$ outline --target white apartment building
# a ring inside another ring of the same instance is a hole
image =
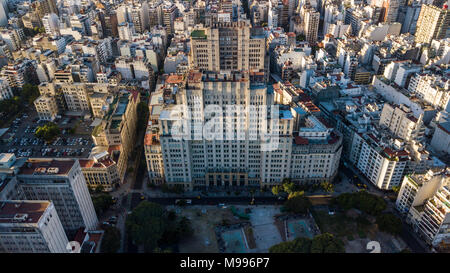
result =
[[[425,130],[422,120],[422,116],[421,114],[418,120],[413,114],[411,110],[407,106],[403,105],[398,106],[385,103],[382,110],[379,124],[389,129],[390,132],[396,136],[406,141],[416,140],[420,141],[423,137]]]
[[[9,85],[8,80],[4,78],[0,78],[0,101],[2,100],[9,99],[13,97],[13,93],[12,90]]]
[[[68,253],[67,246],[69,242],[57,212],[54,205],[51,201],[0,201],[0,253]]]
[[[38,114],[40,120],[51,121],[55,120],[58,115],[58,106],[55,97],[46,95],[41,95],[41,96],[37,98],[34,102],[35,108]]]
[[[306,41],[307,41],[312,45],[316,43],[317,42],[320,13],[314,9],[306,9],[305,14],[304,22]]]
[[[445,153],[450,154],[450,122],[442,122],[444,123],[437,124],[430,144],[436,151]]]
[[[131,41],[133,36],[135,35],[135,29],[133,23],[127,22],[125,22],[118,25],[119,38],[122,40],[129,40]]]
[[[18,181],[25,194],[27,200],[52,200],[54,204],[66,233],[70,235],[80,228],[86,228],[91,231],[96,228],[98,224],[97,216],[78,160],[66,159],[31,159],[30,157],[20,170],[17,176]]]
[[[52,36],[56,36],[59,35],[59,23],[60,25],[59,17],[54,13],[49,13],[51,14],[47,14],[42,18],[42,22],[45,29],[46,33]]]
[[[439,109],[445,109],[449,107],[450,95],[450,84],[446,76],[422,74],[416,74],[410,84],[408,88],[409,91],[414,93],[421,100],[426,102]]]
[[[431,246],[436,247],[442,242],[450,238],[450,181],[445,171],[439,170],[431,170],[422,174],[414,174],[405,177],[396,202],[396,207],[400,212],[406,216],[406,220],[421,237]]]
[[[367,179],[380,189],[389,190],[396,186],[400,186],[404,175],[416,171],[422,171],[428,168],[432,162],[428,152],[419,144],[414,142],[410,143],[406,143],[399,139],[394,139],[382,132],[381,128],[376,131],[361,134],[355,133],[352,142],[350,156],[350,161],[365,175]]]

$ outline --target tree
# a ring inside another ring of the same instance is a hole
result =
[[[285,207],[287,211],[294,213],[302,214],[306,214],[308,210],[311,206],[311,204],[310,200],[306,197],[305,197],[303,192],[297,192],[292,194],[291,194],[286,202],[285,201],[284,207]]]
[[[22,86],[22,89],[20,94],[22,101],[29,104],[33,104],[33,103],[39,96],[40,95],[39,88],[35,85],[28,83],[27,83]]]
[[[355,193],[344,193],[333,199],[333,202],[343,209],[346,210],[353,208],[355,208],[372,215],[377,215],[386,209],[386,203],[383,198],[376,196],[365,191],[360,191]]]
[[[282,192],[283,192],[283,187],[278,185],[273,187],[272,188],[272,193],[277,196],[278,195]]]
[[[313,238],[311,245],[311,253],[344,253],[345,251],[343,242],[329,233],[326,233],[318,235],[317,236]]]
[[[401,233],[402,227],[402,223],[400,219],[394,215],[390,213],[388,214],[382,214],[377,216],[376,221],[378,228],[382,231],[390,233],[394,235],[397,235]]]
[[[400,190],[400,186],[393,186],[392,189],[394,192],[394,193],[398,194]]]
[[[35,136],[44,140],[48,142],[51,142],[54,138],[60,134],[60,129],[56,124],[52,122],[48,122],[43,126],[38,126],[35,133]]]
[[[306,36],[302,34],[299,34],[296,38],[297,41],[301,42],[306,40]]]
[[[104,186],[102,185],[97,185],[99,186],[95,187],[94,193],[96,194],[100,194],[103,193],[104,189]]]
[[[294,183],[289,181],[290,182],[287,182],[283,183],[283,189],[286,193],[290,194],[295,191],[295,185]]]
[[[283,242],[273,246],[269,248],[269,253],[310,253],[311,245],[312,241],[311,240],[307,238],[300,237],[288,242]]]
[[[324,181],[326,182],[322,182],[321,185],[321,187],[327,192],[331,193],[334,192],[334,185],[332,183],[328,182]]]
[[[110,195],[106,193],[101,193],[103,194],[97,195],[92,197],[93,204],[97,214],[102,214],[110,208],[113,204],[113,199]]]
[[[143,245],[146,252],[150,252],[158,247],[158,243],[166,229],[167,225],[164,209],[158,204],[146,201],[143,201],[136,207],[128,217],[126,221],[126,229],[134,243],[138,245]]]
[[[115,253],[119,250],[120,246],[121,236],[120,232],[117,228],[113,227],[109,227],[105,229],[105,231],[101,244],[101,252],[104,253]]]

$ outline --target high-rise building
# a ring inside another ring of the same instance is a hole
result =
[[[67,247],[69,242],[57,212],[54,205],[51,201],[0,201],[0,253],[68,253]]]
[[[174,23],[177,13],[177,9],[176,5],[169,2],[167,3],[165,3],[162,9],[163,17],[163,25],[166,29],[168,35],[170,35],[174,33]]]
[[[407,106],[403,105],[398,106],[385,103],[382,110],[379,124],[389,129],[391,133],[400,138],[406,141],[417,140],[421,140],[425,132],[425,128],[423,125],[422,116],[418,119],[414,116],[412,112]]]
[[[249,22],[243,21],[238,22],[226,23],[217,23],[207,28],[201,28],[194,30],[191,34],[191,61],[193,68],[199,69],[205,71],[238,71],[242,70],[251,71],[260,71],[264,69],[265,61],[265,37],[262,28],[251,28]]]
[[[79,228],[86,228],[91,231],[96,228],[98,224],[97,216],[78,160],[66,159],[30,159],[22,166],[17,176],[18,181],[25,195],[27,200],[52,200],[65,231],[70,236],[74,234]]]
[[[406,216],[406,222],[412,225],[414,231],[418,233],[423,238],[425,242],[434,247],[438,247],[441,242],[450,238],[450,181],[445,171],[439,170],[430,170],[426,173],[422,174],[414,174],[405,176],[398,195],[396,206],[399,211]]]
[[[305,11],[304,25],[305,31],[306,41],[313,45],[317,42],[318,34],[319,21],[320,17],[320,13],[315,10],[311,8]]]
[[[284,86],[274,85],[273,92],[268,92],[266,85],[250,81],[250,75],[240,72],[229,74],[190,72],[186,84],[179,83],[171,87],[176,94],[176,104],[165,104],[159,115],[159,140],[150,133],[146,151],[149,167],[149,173],[154,174],[156,179],[162,174],[166,183],[170,185],[178,185],[190,190],[194,189],[216,187],[269,187],[280,184],[284,178],[289,177],[296,181],[318,182],[331,180],[336,174],[342,148],[342,139],[319,118],[307,112],[314,106],[310,101],[299,102],[298,107],[292,108],[289,105],[294,97],[303,92],[290,85]],[[224,109],[216,121],[223,124],[223,128],[215,127],[217,135],[210,137],[206,132],[208,124],[203,131],[195,125],[210,121],[206,108],[222,109],[222,104]],[[187,139],[176,138],[172,128],[184,120],[193,125],[191,129],[186,129],[187,134],[191,133]],[[192,111],[182,119],[175,110],[181,106]],[[159,146],[162,155],[163,171],[160,165]],[[233,111],[243,111],[234,113],[224,105],[234,106]],[[268,120],[264,120],[268,115],[272,117]]]
[[[422,5],[419,17],[417,23],[417,27],[415,37],[417,38],[414,40],[418,43],[425,43],[429,44],[434,39],[442,39],[446,38],[447,33],[450,23],[450,13],[446,4],[442,8],[431,5]]]

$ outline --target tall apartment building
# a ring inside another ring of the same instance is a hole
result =
[[[98,224],[97,216],[78,160],[66,159],[32,159],[30,158],[21,168],[17,175],[18,182],[24,192],[27,200],[52,200],[57,211],[64,229],[69,236],[73,235],[79,228],[85,228],[92,230],[96,228]]]
[[[89,98],[86,87],[85,83],[61,83],[60,85],[69,111],[82,112],[90,112],[89,103]]]
[[[0,253],[68,253],[67,246],[69,242],[57,212],[54,205],[51,201],[0,201]]]
[[[174,33],[174,23],[177,13],[177,8],[175,4],[168,2],[166,2],[162,8],[162,13],[163,25],[167,31],[167,35],[175,34]]]
[[[441,39],[446,38],[448,27],[450,24],[450,12],[445,4],[443,8],[430,5],[426,4],[422,5],[419,17],[417,23],[417,27],[415,35],[416,39],[414,40],[418,43],[425,43],[430,44],[433,39]]]
[[[250,71],[262,71],[265,66],[265,37],[262,28],[251,28],[249,22],[243,21],[238,22],[224,23],[217,23],[207,28],[199,28],[194,30],[191,34],[191,59],[192,67],[198,69],[205,71],[216,71],[214,72],[243,70]]]
[[[449,106],[450,98],[450,83],[445,75],[430,74],[432,75],[424,74],[416,74],[413,79],[412,78],[410,84],[408,87],[409,91],[415,94],[415,96],[424,101],[439,109],[445,109]]]
[[[448,175],[443,170],[431,170],[422,174],[413,174],[405,177],[398,195],[396,203],[396,207],[406,218],[407,223],[411,224],[414,231],[418,233],[424,240],[428,244],[436,248],[445,240],[450,239],[450,181]]]
[[[37,64],[35,60],[24,59],[11,63],[7,64],[9,65],[4,66],[0,72],[0,76],[8,81],[9,86],[12,88],[21,88],[26,83],[35,83],[37,79],[36,68]]]
[[[7,79],[3,78],[0,78],[0,101],[2,100],[9,99],[13,97],[13,93],[11,87],[10,87],[8,82]]]
[[[41,19],[47,14],[53,13],[57,15],[59,14],[58,10],[56,6],[56,0],[39,0],[34,2],[33,1],[35,11]]]
[[[128,158],[133,150],[136,132],[137,118],[137,106],[140,101],[139,93],[136,90],[131,92],[124,92],[116,96],[108,108],[109,109],[99,125],[95,127],[92,133],[93,140],[96,146],[103,147],[107,150],[112,147],[120,147],[120,157],[112,160],[117,163],[120,181],[123,181],[126,169]]]
[[[418,119],[414,116],[412,112],[406,105],[402,105],[398,106],[385,103],[382,110],[379,124],[389,129],[391,133],[400,138],[406,141],[410,141],[415,140],[420,141],[423,137],[425,132],[425,128],[422,119],[422,115]]]
[[[331,180],[336,173],[340,156],[342,139],[316,117],[303,110],[292,108],[288,105],[282,105],[275,101],[273,92],[268,91],[265,84],[251,83],[247,74],[241,73],[226,75],[191,72],[188,77],[186,85],[176,85],[175,90],[176,104],[166,104],[159,114],[159,139],[164,167],[163,171],[165,182],[171,185],[180,185],[190,190],[199,188],[244,186],[251,187],[268,187],[280,184],[284,178],[290,177],[297,182],[317,182]],[[217,105],[224,110],[217,120],[224,123],[223,128],[216,132],[218,136],[212,138],[202,134],[202,130],[194,125],[192,130],[188,128],[185,133],[192,134],[189,139],[177,139],[171,129],[177,123],[187,121],[191,124],[201,124],[207,121],[204,108]],[[185,106],[193,112],[183,119],[175,109],[180,105]],[[227,105],[231,106],[247,108],[250,112],[227,113]],[[262,129],[272,138],[263,140]],[[265,119],[268,115],[272,116],[269,120]]]
[[[431,165],[432,161],[428,152],[420,145],[416,143],[407,143],[401,140],[392,138],[380,128],[376,130],[362,134],[355,134],[351,143],[352,147],[349,157],[349,159],[367,178],[371,182],[380,189],[389,190],[396,186],[400,186],[404,176],[415,171],[424,171]]]
[[[306,42],[307,41],[312,45],[316,43],[317,42],[319,25],[320,13],[312,8],[305,10],[304,26],[304,30],[306,38]]]
[[[54,121],[58,115],[58,106],[55,97],[49,96],[39,96],[34,102],[35,108],[38,114],[40,120],[50,121]]]

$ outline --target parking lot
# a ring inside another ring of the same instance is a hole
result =
[[[87,158],[94,144],[90,135],[89,121],[84,122],[77,118],[68,118],[64,117],[56,122],[61,129],[61,135],[56,138],[52,143],[48,143],[34,136],[34,134],[38,126],[44,125],[47,122],[43,121],[39,122],[37,118],[36,111],[24,114],[13,121],[8,130],[2,138],[4,143],[0,146],[0,152],[14,153],[19,157],[72,157]],[[76,134],[70,134],[69,129],[77,127]],[[78,132],[82,130],[82,133]]]

